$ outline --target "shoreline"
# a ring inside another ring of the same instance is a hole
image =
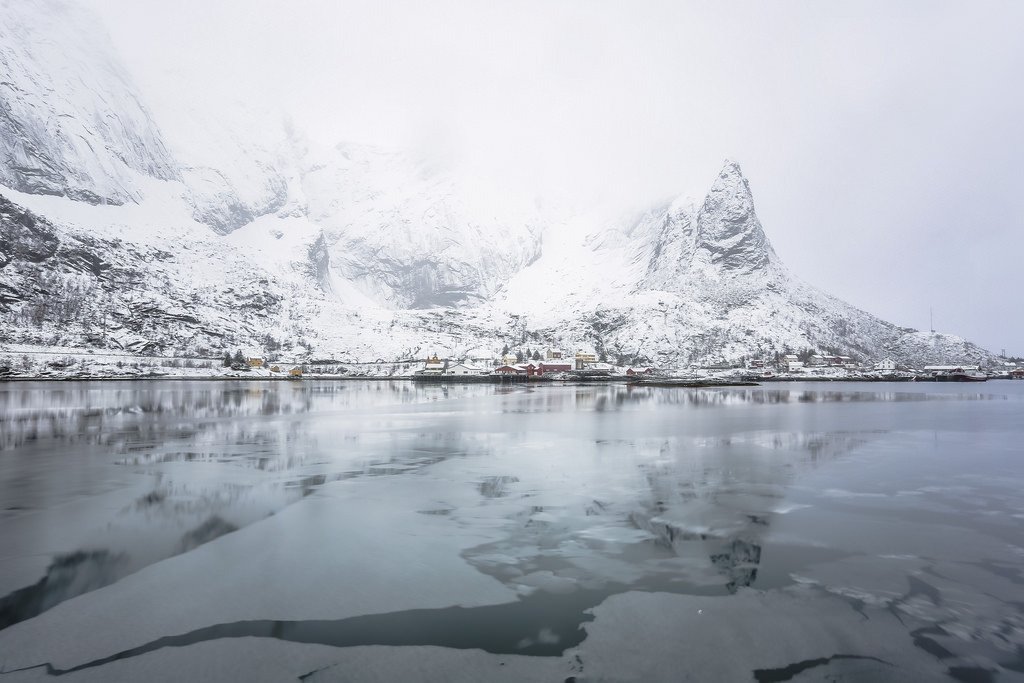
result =
[[[221,375],[199,376],[164,375],[113,376],[78,376],[56,377],[41,376],[33,377],[22,376],[14,377],[0,377],[0,383],[9,382],[32,382],[103,381],[221,381],[268,381],[272,382],[289,381],[394,381],[408,381],[413,379],[409,376],[382,377],[378,376],[306,376],[302,377],[244,376],[227,376]]]
[[[557,380],[504,381],[487,378],[433,380],[428,382],[416,381],[413,376],[306,376],[302,377],[222,376],[143,375],[139,376],[105,377],[97,376],[37,377],[0,377],[0,383],[47,382],[59,383],[76,382],[146,382],[161,381],[180,382],[184,381],[215,382],[317,382],[334,381],[345,382],[366,381],[373,382],[396,381],[432,386],[455,384],[494,384],[500,386],[565,386],[622,385],[640,388],[708,388],[759,387],[772,384],[800,383],[913,384],[919,383],[896,380],[853,378],[789,378],[751,381],[747,380],[685,379],[667,379],[660,381],[635,381],[625,378]],[[920,380],[921,383],[934,384],[934,380]]]

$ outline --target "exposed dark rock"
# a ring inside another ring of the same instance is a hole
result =
[[[61,249],[58,254],[62,261],[67,264],[70,268],[83,272],[88,272],[97,277],[101,276],[112,267],[112,264],[104,259],[99,255],[84,248],[70,248],[68,249]]]
[[[42,262],[54,256],[59,246],[60,242],[48,221],[31,213],[0,195],[0,269],[16,259],[36,263]]]

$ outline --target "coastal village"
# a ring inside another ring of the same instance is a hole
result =
[[[639,362],[630,364],[623,358],[612,359],[593,349],[526,348],[511,350],[507,345],[500,352],[481,347],[457,354],[444,355],[430,350],[425,356],[394,360],[354,361],[332,358],[289,358],[236,351],[218,358],[141,355],[54,348],[43,351],[20,348],[0,348],[0,378],[104,379],[151,377],[270,379],[408,379],[421,382],[491,382],[496,383],[582,381],[611,381],[649,384],[766,382],[777,381],[986,381],[992,379],[1024,379],[1024,359],[1002,357],[987,365],[924,365],[912,368],[890,358],[862,361],[846,356],[810,352],[778,353],[762,358],[745,358],[738,362],[699,363],[668,367]]]
[[[413,379],[423,381],[462,380],[508,381],[550,380],[554,381],[615,379],[656,383],[671,379],[717,378],[724,380],[763,381],[985,381],[989,379],[1024,379],[1024,362],[1004,359],[1001,366],[986,368],[976,365],[926,365],[919,368],[904,366],[889,358],[867,363],[859,362],[848,356],[810,353],[778,354],[771,358],[751,358],[735,364],[725,363],[695,365],[682,369],[660,368],[644,364],[616,365],[591,350],[581,350],[571,353],[556,349],[511,353],[507,347],[501,354],[494,354],[485,349],[473,350],[460,359],[441,358],[435,353],[423,360],[421,368],[414,372]]]

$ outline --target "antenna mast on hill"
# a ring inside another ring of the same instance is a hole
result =
[[[933,335],[935,333],[933,317],[933,310],[934,309],[930,308],[930,330]]]

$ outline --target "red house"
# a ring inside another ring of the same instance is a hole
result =
[[[652,374],[652,368],[640,369],[628,368],[625,374],[628,376],[643,375],[648,375]]]
[[[569,363],[542,363],[539,364],[537,374],[542,375],[548,373],[570,372],[573,366]]]
[[[507,365],[504,365],[494,369],[494,374],[500,374],[507,375],[520,374],[524,371],[519,368]]]

